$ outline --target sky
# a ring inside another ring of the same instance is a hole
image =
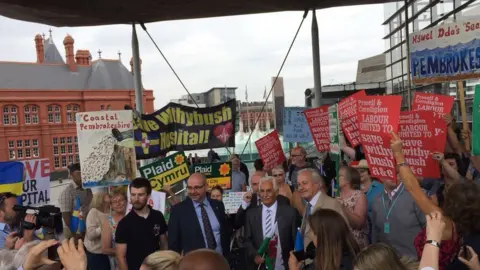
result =
[[[303,12],[281,12],[274,13],[152,23],[145,25],[190,92],[195,93],[203,92],[215,87],[237,87],[237,99],[244,100],[247,87],[249,101],[262,100],[265,87],[271,88],[271,78],[276,75],[301,20]],[[365,5],[317,10],[317,17],[319,28],[322,85],[349,83],[355,81],[358,60],[379,54],[384,52],[383,5]],[[102,58],[117,59],[120,51],[122,62],[130,70],[131,46],[131,25],[121,25],[71,28],[67,27],[58,28],[0,17],[0,61],[36,62],[34,37],[38,32],[47,34],[51,27],[54,41],[62,55],[64,54],[63,39],[69,33],[75,40],[74,50],[89,49],[94,59],[98,58],[98,50],[102,50]],[[304,90],[313,86],[312,50],[311,45],[311,13],[309,13],[302,27],[281,74],[284,79],[286,106],[304,106]],[[144,31],[137,27],[142,63],[142,75],[144,88],[154,90],[155,108],[159,109],[170,101],[186,93]]]

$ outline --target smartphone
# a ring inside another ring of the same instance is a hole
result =
[[[49,247],[47,252],[48,254],[48,259],[52,260],[53,261],[60,262],[60,258],[59,258],[57,250],[60,245],[61,244],[56,244],[56,245]]]
[[[463,246],[462,249],[463,256],[461,257],[465,258],[468,261],[470,261],[472,257],[472,255],[467,247],[468,246]]]
[[[297,251],[293,252],[293,253],[297,260],[298,261],[300,262],[305,260],[306,258],[306,254],[304,250],[299,250],[301,251]]]

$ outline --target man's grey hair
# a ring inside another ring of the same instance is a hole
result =
[[[16,252],[16,250],[2,249],[0,251],[0,269],[9,270],[15,270],[19,267],[15,267],[13,263]]]
[[[283,166],[282,165],[278,165],[276,166],[272,169],[272,173],[274,171],[282,171],[285,175],[285,171]]]
[[[13,260],[13,264],[12,265],[17,269],[21,266],[22,266],[25,261],[27,257],[28,251],[29,253],[30,249],[41,242],[40,240],[36,240],[24,244],[16,253]],[[45,254],[41,254],[41,256],[45,256],[47,255],[45,251]]]
[[[271,181],[273,185],[273,187],[276,193],[277,191],[278,193],[279,188],[278,190],[278,184],[277,186],[276,180],[275,178],[270,176],[266,176],[266,177],[261,178],[259,184],[259,190],[261,186],[261,185],[266,182],[270,182]]]
[[[300,169],[302,170],[298,171],[297,175],[299,175],[305,172],[309,172],[311,175],[311,180],[313,184],[319,184],[321,188],[322,187],[325,186],[325,183],[323,178],[316,169],[310,168],[306,168],[304,169]]]

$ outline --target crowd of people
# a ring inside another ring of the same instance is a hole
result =
[[[446,153],[432,153],[440,167],[442,179],[425,179],[415,176],[405,159],[402,141],[396,133],[391,134],[390,146],[396,163],[397,181],[390,179],[374,179],[371,175],[369,165],[361,152],[342,142],[342,151],[353,160],[341,166],[337,176],[339,196],[332,198],[326,165],[321,169],[307,161],[305,148],[297,147],[291,150],[289,165],[281,164],[267,171],[260,160],[255,162],[255,171],[245,173],[240,159],[236,154],[229,157],[232,164],[232,190],[223,190],[218,186],[210,188],[203,174],[194,173],[187,180],[187,198],[181,201],[165,186],[172,208],[167,222],[162,212],[150,208],[148,203],[152,190],[149,181],[143,178],[135,178],[129,186],[131,211],[127,212],[126,188],[117,188],[107,193],[95,193],[81,188],[80,168],[78,164],[69,169],[74,182],[65,189],[59,199],[63,219],[67,228],[74,210],[74,198],[80,198],[82,210],[86,215],[86,232],[82,234],[64,232],[66,240],[57,247],[59,259],[64,269],[129,270],[147,269],[166,270],[189,269],[193,270],[260,269],[290,270],[309,269],[332,270],[369,270],[373,269],[414,270],[480,270],[480,191],[479,182],[480,158],[468,154],[462,142],[470,140],[470,132],[463,132],[460,138],[455,134],[450,117],[445,117],[449,126]],[[21,237],[14,232],[16,217],[12,208],[16,201],[14,194],[0,194],[0,269],[35,269],[59,264],[43,255],[47,248],[58,244],[57,240],[36,241],[31,231],[24,230]],[[236,214],[227,214],[222,200],[224,192],[244,191],[243,200]],[[24,219],[32,222],[32,216],[27,215]]]

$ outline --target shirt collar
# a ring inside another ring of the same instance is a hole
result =
[[[9,233],[11,230],[9,225],[5,223],[0,222],[0,231],[7,232]]]
[[[401,188],[403,185],[403,183],[400,183],[393,191],[389,193],[387,190],[383,190],[386,192],[384,193],[388,195],[390,199],[394,197]]]
[[[311,202],[309,202],[312,207],[316,205],[318,201],[321,194],[321,191],[320,191],[309,201]]]
[[[204,205],[204,206],[209,207],[210,205],[210,204],[207,198],[206,197],[203,201],[203,202],[199,203],[201,202],[193,201],[192,199],[195,208],[199,207],[201,203],[205,204]]]

